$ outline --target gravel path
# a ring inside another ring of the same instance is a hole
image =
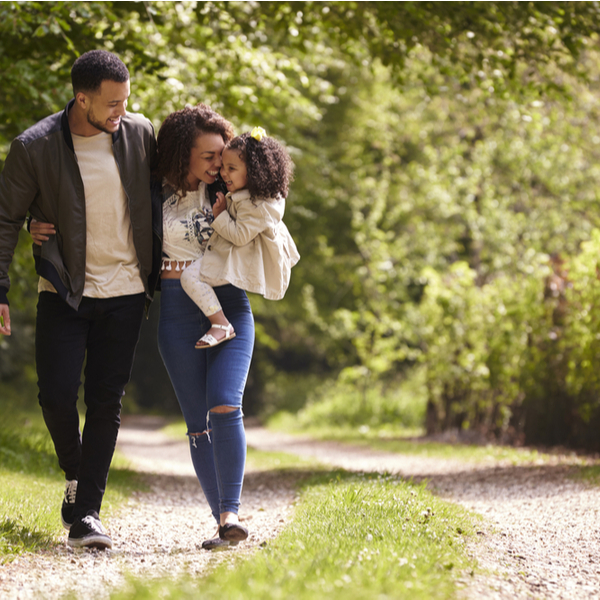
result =
[[[479,527],[479,540],[469,548],[485,572],[464,580],[464,597],[474,600],[528,598],[566,600],[600,599],[600,487],[588,485],[574,477],[576,458],[566,455],[553,457],[551,463],[517,467],[502,463],[480,464],[393,454],[328,442],[316,442],[274,433],[264,434],[257,429],[249,431],[248,442],[259,450],[281,450],[301,456],[318,458],[322,462],[353,471],[376,471],[393,473],[419,481],[427,480],[430,489],[443,498],[456,502],[485,517]]]
[[[5,600],[57,600],[70,591],[77,600],[101,600],[109,597],[110,589],[124,587],[127,575],[143,576],[146,580],[153,577],[201,574],[221,562],[239,554],[252,552],[277,535],[289,517],[295,496],[293,480],[247,469],[242,499],[241,519],[250,531],[250,537],[233,550],[209,552],[201,549],[201,541],[215,535],[216,527],[192,468],[187,441],[168,438],[156,429],[165,423],[159,419],[137,418],[133,420],[125,419],[119,435],[118,448],[143,475],[151,491],[135,493],[117,515],[104,521],[113,541],[113,549],[108,551],[86,550],[72,550],[65,544],[50,552],[23,555],[10,564],[0,566],[0,599]]]
[[[497,463],[479,464],[392,454],[327,442],[318,442],[270,432],[257,427],[247,427],[248,445],[260,450],[288,452],[354,471],[381,471],[425,481],[436,494],[483,515],[478,538],[469,549],[487,572],[464,580],[463,597],[469,600],[530,598],[575,600],[600,599],[600,488],[589,486],[571,477],[575,469],[573,457],[558,456],[549,464],[516,467]],[[174,441],[157,431],[160,421],[146,418],[124,423],[119,438],[119,448],[144,475],[151,491],[135,494],[121,511],[106,523],[115,545],[112,551],[71,550],[65,545],[47,553],[21,556],[12,563],[0,567],[0,597],[4,599],[57,599],[70,590],[76,599],[107,599],[111,588],[124,586],[126,574],[152,577],[201,574],[221,562],[243,553],[251,553],[278,533],[290,516],[294,499],[294,482],[279,475],[247,469],[241,515],[252,535],[233,551],[207,552],[200,549],[201,541],[215,533],[213,524],[192,469],[186,441]]]

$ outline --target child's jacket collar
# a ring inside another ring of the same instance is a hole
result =
[[[228,192],[227,197],[232,198],[230,199],[234,202],[238,202],[242,200],[250,199],[251,195],[248,189],[244,189],[233,192]]]

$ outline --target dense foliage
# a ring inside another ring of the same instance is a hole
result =
[[[297,165],[285,219],[302,253],[285,300],[276,304],[252,297],[257,323],[257,350],[247,397],[247,411],[269,413],[280,409],[297,410],[309,399],[326,407],[317,413],[324,419],[334,380],[341,389],[355,389],[366,407],[372,395],[390,399],[416,368],[425,382],[428,431],[474,427],[489,435],[513,440],[595,446],[600,411],[598,354],[597,259],[600,248],[600,209],[597,188],[600,152],[598,43],[600,7],[590,2],[0,2],[0,113],[0,144],[6,152],[10,139],[35,120],[61,108],[70,96],[68,72],[75,55],[98,46],[118,52],[132,68],[131,109],[145,113],[157,126],[168,113],[188,103],[207,102],[228,116],[241,132],[259,124],[286,143]],[[175,405],[167,386],[153,380],[154,329],[144,330],[132,389],[140,406]],[[18,250],[12,299],[30,317],[34,293],[24,285],[27,247]],[[31,360],[16,328],[12,341],[0,340],[0,376],[10,354],[13,371],[19,351],[25,365]],[[344,418],[337,399],[329,414]]]

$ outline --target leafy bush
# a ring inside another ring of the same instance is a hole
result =
[[[388,428],[420,428],[424,419],[426,398],[422,371],[415,371],[409,379],[385,383],[370,378],[365,370],[359,378],[354,370],[341,374],[337,381],[326,381],[311,392],[305,407],[301,409],[294,418],[294,426],[302,428],[320,428],[332,426],[343,428],[357,428],[366,427],[381,430]]]
[[[546,312],[543,296],[543,277],[549,273],[548,267],[543,265],[543,257],[538,257],[534,275],[524,275],[517,279],[500,277],[483,286],[477,286],[475,272],[464,263],[455,263],[443,277],[432,270],[426,270],[427,283],[423,300],[419,309],[425,349],[421,359],[426,368],[428,396],[427,429],[429,433],[451,428],[478,428],[496,435],[506,435],[514,425],[512,420],[513,412],[523,401],[523,374],[530,370],[536,357],[529,354],[532,335],[544,328]]]
[[[455,263],[447,274],[440,275],[429,269],[426,274],[428,281],[419,311],[426,348],[421,359],[426,368],[428,396],[427,428],[430,433],[453,427],[476,428],[495,437],[530,443],[579,445],[594,449],[598,447],[597,429],[600,422],[600,291],[600,230],[594,230],[590,241],[582,244],[580,253],[568,259],[539,255],[530,257],[528,272],[519,277],[499,277],[484,285],[476,285],[476,273],[463,263]]]

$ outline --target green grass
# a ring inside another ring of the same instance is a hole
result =
[[[596,464],[592,465],[587,465],[580,467],[577,473],[577,478],[581,479],[590,484],[596,486],[600,485],[600,464]]]
[[[271,428],[295,434],[307,435],[315,439],[332,440],[365,446],[389,452],[468,461],[498,463],[517,465],[545,464],[556,460],[556,454],[533,448],[518,448],[493,444],[444,443],[425,438],[424,424],[427,400],[426,373],[424,369],[416,368],[386,385],[376,381],[372,383],[351,380],[341,375],[336,381],[325,381],[315,386],[304,405],[295,413],[282,410],[276,413],[269,413],[267,425]],[[584,464],[573,455],[569,462]]]
[[[23,552],[37,552],[51,548],[64,541],[65,532],[61,525],[59,512],[64,488],[64,475],[58,466],[52,443],[39,410],[21,410],[6,403],[3,407],[3,419],[0,425],[0,564],[10,561]],[[128,470],[126,460],[116,456],[110,473],[108,486],[103,505],[102,516],[108,516],[126,499],[133,489],[141,489],[140,477]]]
[[[365,446],[388,452],[436,458],[453,459],[474,462],[500,462],[513,465],[545,464],[554,460],[554,454],[533,448],[523,448],[491,444],[481,445],[461,443],[445,443],[428,440],[419,429],[407,429],[397,425],[390,424],[379,427],[342,427],[325,425],[321,426],[298,426],[298,422],[286,414],[280,413],[268,422],[268,427],[291,434],[308,436],[316,440],[333,440],[345,443]],[[574,462],[584,462],[572,454],[570,459]]]
[[[60,504],[62,492],[61,488],[62,474],[59,469],[50,440],[40,415],[3,407],[4,418],[0,427],[0,562],[5,562],[23,551],[45,549],[55,544],[61,529],[57,508]]]
[[[7,474],[3,468],[0,473],[0,564],[9,561],[22,552],[43,550],[53,546],[56,542],[61,528],[57,509],[61,496],[58,486],[45,478],[34,478],[29,474],[17,473]]]
[[[252,453],[252,460],[265,469],[278,469],[287,476],[296,469],[301,484],[301,495],[293,519],[278,538],[248,558],[242,559],[232,552],[229,559],[204,578],[194,579],[146,581],[132,578],[126,587],[111,596],[112,600],[157,598],[274,599],[308,599],[325,597],[333,599],[402,598],[455,598],[457,591],[457,579],[473,571],[475,566],[465,553],[465,542],[473,535],[476,518],[461,508],[434,497],[425,487],[388,476],[330,471],[319,468],[307,470],[307,462],[281,454]]]
[[[187,428],[184,420],[182,419],[176,419],[171,421],[161,429],[163,433],[175,439],[185,439]]]
[[[339,474],[320,474],[305,484],[301,503],[291,524],[275,542],[259,555],[230,572],[223,568],[208,577],[205,598],[215,598],[226,593],[232,598],[313,598],[317,595],[339,598],[401,597],[409,593],[414,597],[439,598],[453,598],[456,588],[454,573],[473,568],[464,552],[465,532],[472,530],[472,525],[464,512],[435,498],[421,486],[414,486],[390,477]],[[227,586],[221,583],[222,576],[227,576]]]

